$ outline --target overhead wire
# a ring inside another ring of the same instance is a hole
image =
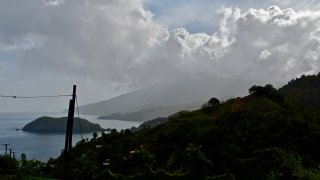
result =
[[[0,93],[0,97],[3,98],[7,98],[24,99],[41,98],[49,98],[66,97],[71,97],[74,95],[50,95],[34,96],[23,96],[7,95],[1,95]],[[81,139],[83,139],[82,126],[81,126],[79,109],[78,104],[78,99],[76,95],[75,100],[76,100],[77,112],[78,117],[81,136]]]
[[[52,95],[36,96],[12,96],[4,95],[0,95],[0,97],[5,98],[18,98],[22,99],[37,98],[53,98],[62,97],[73,96],[71,95]]]
[[[0,94],[0,98],[5,98],[26,99],[44,98],[50,98],[67,97],[73,97],[73,95],[64,95],[66,94],[58,95],[49,95],[33,96],[23,96],[9,95],[11,96],[7,95],[4,95]],[[77,111],[79,123],[80,131],[81,135],[81,139],[83,139],[82,126],[81,126],[79,109],[78,104],[78,99],[76,95],[75,98],[75,99],[77,107]]]

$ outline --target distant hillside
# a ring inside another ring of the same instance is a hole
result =
[[[107,116],[99,116],[98,119],[115,119],[119,120],[136,121],[141,121],[143,122],[152,119],[162,117],[166,117],[178,112],[182,110],[195,110],[200,108],[203,103],[204,102],[197,102],[199,103],[195,103],[188,105],[188,104],[173,106],[161,107],[157,107],[146,109],[140,111],[129,113],[123,114],[119,113],[115,113]]]
[[[56,118],[43,116],[45,117],[40,117],[24,126],[22,130],[25,131],[41,133],[66,133],[67,117]],[[85,119],[80,118],[81,128],[82,132],[86,132],[101,131],[103,130],[99,124],[96,124],[92,123]],[[76,133],[80,133],[80,129],[79,120],[80,119],[76,118],[74,120],[73,132]]]
[[[284,96],[290,98],[295,99],[306,105],[310,107],[316,108],[320,109],[320,73],[317,75],[304,75],[299,78],[295,79],[291,81],[286,85],[279,89],[279,93],[280,93]]]
[[[209,76],[204,77],[185,77],[174,80],[169,80],[166,82],[157,83],[145,88],[138,90],[107,100],[96,103],[85,105],[80,107],[80,112],[83,114],[96,115],[100,116],[105,115],[110,115],[116,113],[125,114],[137,112],[159,107],[174,107],[174,111],[183,110],[193,104],[200,104],[205,102],[213,96],[218,97],[219,99],[232,97],[247,94],[247,90],[253,82],[248,82],[234,79],[234,80],[229,79],[215,78]],[[160,114],[155,112],[156,116],[148,116],[148,119],[157,118]],[[140,117],[136,116],[135,119],[145,119],[142,113]],[[166,113],[160,117],[162,117],[171,113]],[[160,108],[159,111],[163,111]]]
[[[140,125],[138,126],[140,127],[133,127],[129,129],[133,132],[136,132],[142,130],[144,128],[146,128],[155,127],[168,121],[169,119],[169,117],[165,118],[158,118],[151,120],[145,122]]]

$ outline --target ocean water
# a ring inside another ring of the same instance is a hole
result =
[[[67,116],[67,114],[49,113],[0,113],[0,154],[5,154],[5,146],[2,144],[11,144],[7,147],[14,150],[12,151],[16,152],[16,158],[20,158],[21,153],[25,153],[28,159],[36,159],[45,162],[51,157],[55,158],[59,156],[64,148],[65,134],[42,134],[26,132],[21,130],[23,126],[37,118],[43,116],[60,117]],[[139,126],[141,122],[128,121],[110,120],[102,120],[96,119],[96,116],[80,115],[80,118],[84,118],[94,123],[98,123],[104,128],[110,128],[119,130]],[[81,138],[81,134],[73,134],[73,144],[76,144]],[[83,134],[83,138],[92,138],[92,133]],[[77,123],[76,121],[73,123]]]

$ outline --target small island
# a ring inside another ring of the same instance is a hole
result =
[[[36,119],[33,121],[29,123],[22,128],[23,131],[41,133],[66,133],[67,117],[63,117],[57,118],[44,116]],[[79,122],[79,118],[74,118],[73,129],[73,133],[88,132],[94,132],[103,131],[103,128],[98,124],[96,124],[92,123],[85,119],[80,118],[80,124]],[[80,127],[79,123],[80,125],[81,123],[81,129]]]

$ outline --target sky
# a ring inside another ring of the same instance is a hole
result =
[[[0,95],[30,96],[72,94],[72,84],[77,84],[79,105],[91,103],[106,99],[161,81],[175,77],[188,75],[197,76],[204,74],[225,78],[239,78],[255,81],[263,81],[280,84],[304,74],[317,74],[320,70],[319,56],[320,26],[320,3],[316,0],[267,0],[262,2],[258,0],[174,0],[31,0],[27,1],[13,0],[2,0],[0,7]],[[51,111],[59,111],[67,108],[69,100],[65,97],[60,98],[27,100],[0,98],[0,112]]]

